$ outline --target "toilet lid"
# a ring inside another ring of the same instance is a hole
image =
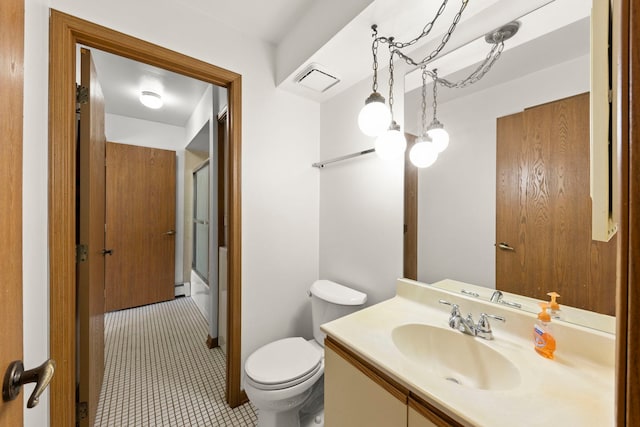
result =
[[[303,338],[299,337],[280,339],[262,347],[249,356],[245,365],[245,372],[255,382],[266,385],[278,385],[291,382],[298,379],[302,380],[317,370],[321,361],[321,353]]]

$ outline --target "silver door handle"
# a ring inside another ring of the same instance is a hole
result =
[[[39,402],[39,398],[49,384],[54,374],[56,364],[54,360],[49,359],[41,365],[35,368],[25,371],[23,363],[21,360],[11,362],[8,367],[4,377],[2,393],[3,397],[3,401],[10,401],[15,399],[19,394],[21,387],[25,384],[35,382],[36,386],[28,400],[27,407],[32,408],[36,406]]]
[[[170,230],[164,233],[166,235],[174,235],[176,234],[175,230]]]
[[[515,249],[508,244],[504,242],[502,242],[498,244],[498,247],[503,250],[515,251]]]

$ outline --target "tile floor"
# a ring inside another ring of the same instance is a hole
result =
[[[182,297],[173,301],[105,314],[105,373],[97,413],[95,427],[153,426],[255,426],[257,419],[255,409],[250,402],[232,410],[224,402],[225,357],[220,348],[210,349],[206,348],[207,323],[190,297]]]

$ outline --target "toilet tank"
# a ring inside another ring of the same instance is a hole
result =
[[[367,298],[366,294],[328,280],[318,280],[312,284],[310,291],[312,300],[312,318],[314,335],[314,339],[323,347],[326,334],[320,330],[320,325],[357,311],[363,307]]]

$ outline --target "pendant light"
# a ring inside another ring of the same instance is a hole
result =
[[[385,99],[377,90],[378,86],[377,77],[378,64],[377,57],[378,46],[379,42],[377,36],[377,25],[372,26],[374,40],[372,44],[373,64],[373,76],[372,93],[365,101],[365,105],[361,110],[358,117],[358,126],[365,135],[375,137],[386,131],[391,122],[392,118],[390,109],[385,104]]]
[[[436,119],[437,107],[437,87],[438,83],[437,72],[435,68],[432,72],[433,80],[433,119],[426,130],[427,135],[430,137],[435,147],[439,153],[443,152],[449,145],[449,133],[444,129],[444,125]]]
[[[429,34],[438,18],[442,15],[447,4],[448,0],[444,1],[431,21],[426,24],[420,35],[408,42],[395,42],[393,37],[378,37],[377,25],[371,26],[373,40],[372,44],[373,64],[373,78],[372,93],[365,101],[365,105],[360,112],[358,118],[358,124],[362,132],[369,136],[378,136],[383,139],[378,146],[391,146],[392,139],[400,144],[401,138],[393,132],[398,132],[405,142],[406,150],[406,141],[393,120],[392,104],[393,76],[390,77],[390,91],[389,108],[386,107],[384,98],[378,91],[377,73],[378,69],[377,51],[380,42],[388,44],[391,55],[390,66],[390,71],[392,75],[393,55],[397,54],[410,64],[418,66],[430,61],[443,49],[457,25],[463,11],[470,0],[462,0],[460,8],[449,27],[448,33],[444,36],[439,46],[429,55],[421,60],[420,65],[399,50],[413,45]]]
[[[431,137],[427,134],[426,115],[426,87],[427,73],[426,66],[422,66],[422,114],[421,119],[422,134],[415,143],[410,152],[410,160],[413,165],[420,168],[425,168],[431,166],[437,160],[439,151],[437,149]]]
[[[442,123],[437,120],[437,88],[438,84],[451,88],[460,88],[480,80],[498,59],[504,47],[504,41],[514,35],[520,26],[517,22],[510,23],[487,34],[485,40],[493,46],[479,67],[463,80],[454,83],[438,78],[436,70],[431,71],[426,69],[426,65],[435,58],[447,44],[461,19],[462,14],[470,0],[461,0],[460,7],[449,25],[448,29],[435,49],[421,59],[415,59],[409,56],[403,50],[415,49],[415,44],[430,34],[436,22],[444,13],[449,0],[443,0],[436,13],[417,36],[410,40],[403,42],[396,41],[392,36],[378,36],[377,25],[372,26],[373,81],[372,92],[365,101],[365,105],[359,113],[358,122],[361,131],[368,136],[377,136],[375,144],[375,152],[382,158],[388,159],[401,157],[406,150],[406,139],[398,124],[393,118],[394,54],[411,66],[423,68],[423,105],[422,134],[412,148],[409,156],[412,163],[418,167],[428,167],[436,161],[438,154],[446,149],[449,143],[449,136]],[[384,98],[378,91],[378,48],[380,43],[387,44],[390,52],[389,67],[389,101],[387,109]],[[433,77],[433,121],[426,127],[426,76]]]
[[[393,118],[393,100],[394,67],[393,60],[394,51],[390,49],[389,76],[389,109],[391,117],[391,123],[386,131],[376,138],[375,149],[378,156],[383,159],[388,160],[399,158],[403,156],[406,150],[406,139],[399,126]]]
[[[374,137],[379,135],[387,129],[391,120],[391,114],[385,103],[384,97],[379,93],[374,91],[367,99],[364,106],[361,110],[358,117],[358,124],[360,129],[365,135]]]

